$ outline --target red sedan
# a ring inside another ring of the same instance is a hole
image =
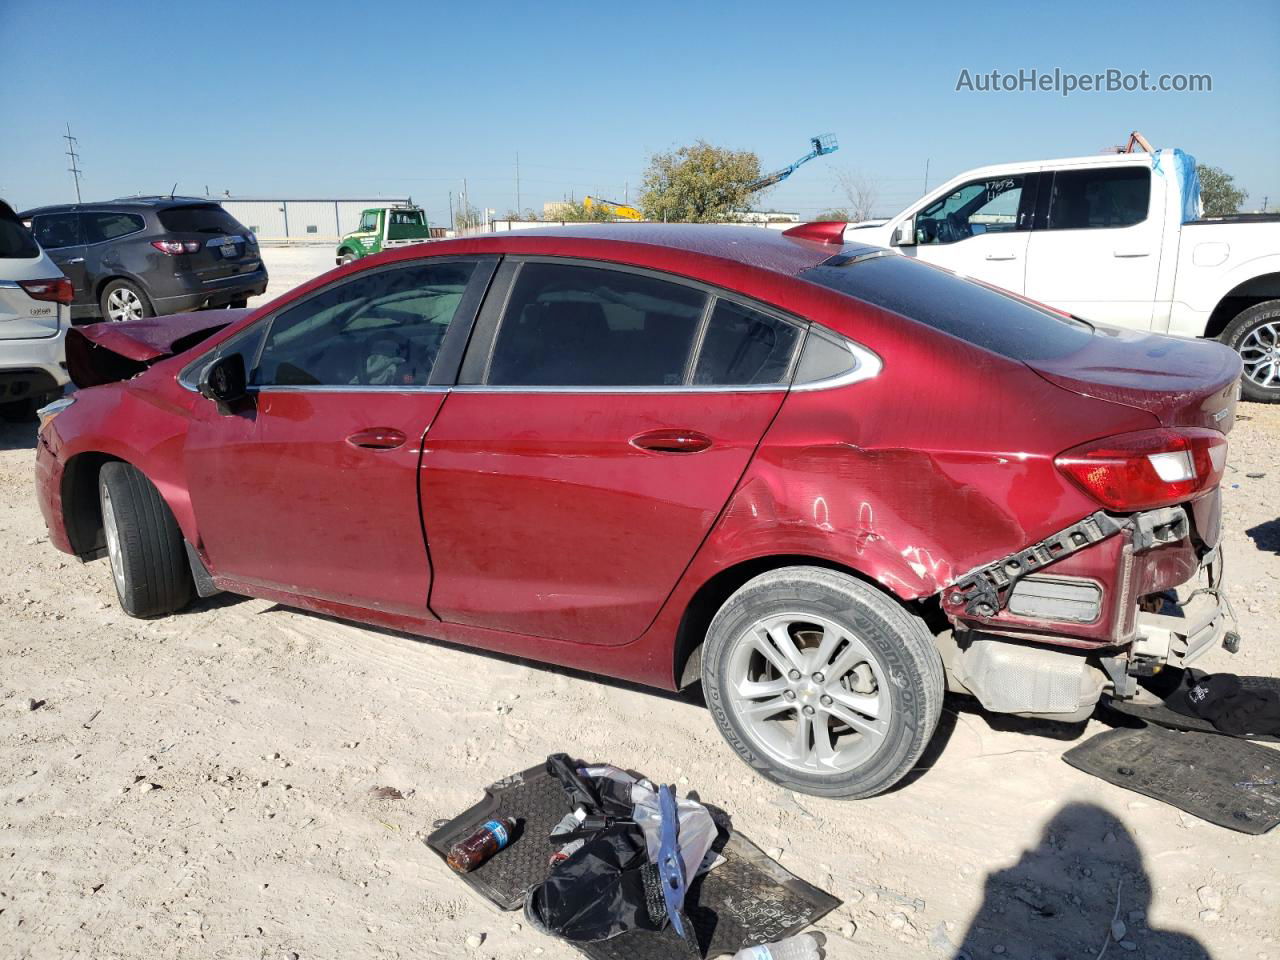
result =
[[[700,682],[716,723],[740,757],[765,776],[800,792],[859,798],[885,790],[915,765],[936,725],[945,688],[974,695],[990,710],[1067,719],[1087,717],[1102,692],[1131,697],[1137,677],[1237,640],[1222,592],[1218,493],[1242,367],[1238,355],[1218,344],[1101,328],[885,251],[839,244],[840,225],[808,225],[782,233],[752,228],[615,224],[458,240],[405,248],[335,270],[260,308],[73,329],[67,359],[81,390],[44,411],[38,447],[38,493],[54,546],[85,559],[108,555],[124,611],[154,618],[221,590],[673,689]]]

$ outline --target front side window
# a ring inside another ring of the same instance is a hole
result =
[[[968,183],[923,209],[916,216],[915,228],[917,244],[949,244],[986,233],[1007,232],[1029,228],[1029,217],[1020,216],[1026,177],[1019,175],[984,179]]]
[[[32,230],[41,247],[47,250],[57,249],[81,244],[79,217],[76,213],[60,213],[35,216],[32,221]]]
[[[340,386],[407,387],[427,385],[434,362],[476,264],[469,262],[441,262],[371,272],[332,287],[279,314],[273,319],[251,382],[258,386]]]
[[[1053,185],[1049,206],[1047,228],[1051,230],[1113,228],[1127,227],[1140,223],[1148,217],[1151,171],[1145,167],[1126,166],[1115,168],[1099,168],[1056,172],[1053,177]]]
[[[486,382],[496,386],[677,386],[685,383],[686,370],[709,294],[696,288],[622,270],[553,263],[527,262],[520,267],[497,333]]]
[[[788,380],[793,356],[802,330],[796,325],[727,300],[718,300],[712,313],[700,350],[693,377],[693,385],[729,385],[742,386],[780,384]]]
[[[358,232],[370,232],[377,230],[378,216],[376,212],[365,212],[358,228]]]
[[[143,218],[137,215],[121,213],[89,213],[83,215],[83,227],[86,243],[99,243],[142,230],[145,225]]]

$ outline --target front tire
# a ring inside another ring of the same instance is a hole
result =
[[[339,260],[339,264],[344,266],[353,262],[357,259],[353,252],[344,250],[340,255]]]
[[[173,613],[190,603],[193,584],[180,530],[174,517],[156,488],[136,467],[120,462],[111,462],[103,465],[99,478],[99,495],[108,553],[119,602],[126,613],[137,618],[152,618]]]
[[[1245,399],[1257,402],[1280,402],[1280,299],[1261,302],[1243,311],[1227,325],[1220,338],[1223,343],[1240,353],[1245,366],[1242,381],[1242,394]]]
[[[711,622],[703,650],[702,673],[705,699],[722,734],[743,760],[763,776],[784,787],[806,794],[849,799],[865,798],[884,792],[909,772],[924,751],[940,716],[944,684],[941,660],[926,625],[890,597],[848,575],[819,567],[788,567],[755,577],[730,597]]]
[[[144,318],[154,316],[154,309],[145,292],[136,284],[128,280],[119,279],[109,282],[101,293],[100,306],[103,318],[110,322],[119,322]]]

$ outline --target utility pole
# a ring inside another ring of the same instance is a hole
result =
[[[454,230],[453,197],[452,191],[449,191],[448,197],[449,217],[449,230]]]
[[[67,126],[67,132],[63,137],[68,143],[68,148],[66,154],[70,159],[70,166],[68,170],[73,173],[75,183],[77,198],[77,203],[81,203],[80,179],[82,172],[78,165],[79,156],[76,150],[77,138],[71,135],[71,129],[68,121]]]
[[[924,193],[928,193],[929,174],[930,158],[926,158],[926,163],[924,179]]]
[[[516,212],[518,216],[522,215],[520,183],[520,179],[519,156],[517,151],[515,157],[515,180],[516,202]]]

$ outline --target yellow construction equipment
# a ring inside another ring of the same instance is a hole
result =
[[[637,209],[628,205],[586,195],[583,200],[583,205],[587,210],[591,210],[598,206],[604,211],[614,217],[628,220],[639,221],[644,220],[644,215]]]

